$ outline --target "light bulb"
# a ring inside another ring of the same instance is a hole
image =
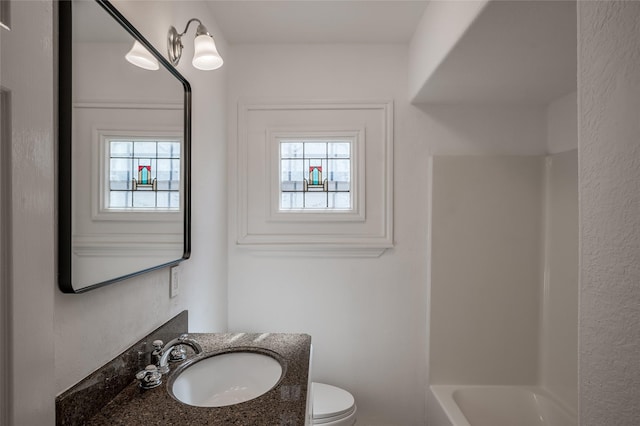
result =
[[[214,70],[222,66],[224,62],[217,50],[215,43],[212,37],[205,34],[195,36],[194,45],[194,55],[192,63],[195,68],[202,70]]]
[[[125,56],[126,60],[134,65],[147,70],[159,70],[159,65],[157,59],[141,44],[136,40],[132,48]]]

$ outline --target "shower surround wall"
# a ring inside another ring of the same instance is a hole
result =
[[[570,408],[577,412],[578,408],[578,371],[577,364],[578,330],[579,268],[578,264],[579,248],[578,175],[578,130],[577,93],[573,92],[554,101],[547,106],[547,156],[545,184],[545,222],[543,280],[541,337],[540,344],[539,384],[549,390]]]
[[[430,338],[430,384],[501,385],[541,385],[556,396],[569,408],[577,410],[578,183],[576,150],[545,156],[476,156],[434,157],[433,164],[432,256]]]
[[[578,234],[579,230],[578,215],[578,161],[577,150],[573,150],[550,155],[546,159],[545,194],[544,269],[543,290],[541,302],[542,316],[539,355],[539,384],[554,394],[576,413],[578,408],[577,369],[578,328]]]
[[[542,156],[454,156],[433,158],[432,264],[431,279],[430,384],[524,384],[537,382],[541,249],[544,160]]]

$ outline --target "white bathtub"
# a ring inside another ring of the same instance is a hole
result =
[[[578,426],[577,415],[564,407],[547,392],[539,387],[515,386],[464,386],[434,385],[430,389],[452,426]]]

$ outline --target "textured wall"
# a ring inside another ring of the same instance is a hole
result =
[[[12,181],[12,227],[11,250],[12,274],[10,295],[12,344],[1,348],[2,363],[11,363],[13,378],[0,377],[1,383],[9,385],[9,395],[13,421],[9,425],[40,425],[53,424],[54,416],[53,300],[56,289],[55,270],[55,172],[54,165],[55,151],[54,112],[52,4],[47,1],[11,2],[12,31],[1,30],[1,51],[0,85],[11,93],[11,141],[4,141],[11,143]]]
[[[640,263],[640,53],[638,45],[640,30],[640,2],[578,2],[579,36],[578,64],[579,78],[579,155],[581,238],[579,368],[581,426],[635,425],[640,423]]]

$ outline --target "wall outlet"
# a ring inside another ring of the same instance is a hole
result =
[[[175,298],[179,293],[179,268],[178,266],[174,266],[170,268],[170,298]]]

